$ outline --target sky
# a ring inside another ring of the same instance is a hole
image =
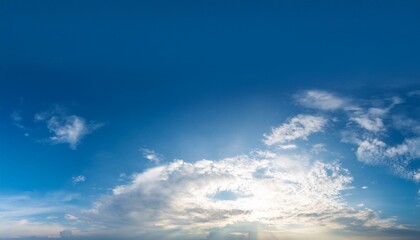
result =
[[[142,1],[0,1],[0,240],[19,239],[141,240],[158,239],[181,240],[246,240],[357,239],[413,240],[420,238],[420,31],[420,1]]]

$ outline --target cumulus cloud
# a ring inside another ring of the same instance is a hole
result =
[[[256,155],[244,155],[218,160],[202,160],[190,163],[180,160],[154,167],[136,175],[130,183],[114,187],[112,195],[105,196],[94,204],[93,208],[86,212],[88,218],[99,226],[116,231],[142,234],[146,231],[167,230],[179,230],[200,233],[206,235],[210,229],[220,228],[240,222],[256,222],[273,226],[278,230],[290,230],[291,226],[316,227],[328,229],[346,229],[349,225],[340,222],[344,219],[348,221],[358,221],[360,225],[367,227],[386,228],[394,225],[394,220],[379,218],[371,209],[355,210],[345,204],[341,197],[341,193],[350,187],[352,176],[336,162],[324,162],[312,160],[309,156],[292,157],[272,153]]]
[[[48,138],[51,142],[56,144],[65,143],[69,144],[71,149],[76,149],[81,140],[87,135],[102,126],[102,124],[92,122],[88,122],[83,118],[79,116],[75,115],[67,115],[62,109],[58,108],[58,110],[48,112],[44,112],[36,114],[34,118],[37,121],[45,122],[49,131],[52,135]]]
[[[278,144],[282,144],[293,140],[302,139],[307,140],[307,137],[312,134],[318,132],[322,132],[327,123],[327,121],[324,117],[320,116],[306,115],[301,114],[296,116],[292,118],[287,122],[283,124],[276,128],[272,129],[271,133],[263,135],[265,136],[264,143],[268,145]]]
[[[335,110],[342,109],[348,106],[349,100],[338,96],[332,93],[326,91],[318,90],[308,90],[295,95],[295,100],[300,104],[305,107],[323,110]]]
[[[142,236],[141,239],[257,239],[255,232],[266,228],[266,233],[258,233],[258,237],[270,235],[272,239],[289,238],[288,232],[310,232],[315,229],[324,233],[340,230],[345,232],[380,229],[401,229],[394,218],[380,218],[379,213],[360,204],[354,208],[348,205],[343,196],[351,188],[352,176],[339,162],[320,158],[319,153],[328,151],[325,143],[309,144],[308,151],[282,151],[290,149],[297,149],[298,145],[291,141],[306,140],[312,134],[324,131],[328,122],[327,117],[333,112],[323,112],[324,116],[300,114],[290,119],[263,136],[265,145],[276,145],[271,151],[255,150],[249,154],[216,160],[200,160],[192,162],[177,160],[161,164],[163,156],[150,149],[140,149],[144,157],[157,165],[135,174],[129,179],[125,175],[121,175],[125,183],[112,188],[112,192],[104,195],[94,201],[90,209],[79,212],[68,210],[57,213],[56,209],[52,210],[39,210],[45,217],[51,214],[63,216],[67,225],[73,226],[80,222],[85,225],[87,234],[124,238]],[[420,180],[420,170],[410,169],[410,164],[420,157],[420,140],[416,137],[406,138],[399,144],[391,145],[383,138],[386,126],[384,121],[388,116],[392,107],[402,102],[395,97],[389,107],[367,106],[360,107],[355,105],[355,100],[349,100],[324,91],[312,90],[300,94],[299,103],[309,108],[323,110],[343,110],[346,119],[344,130],[351,133],[348,142],[357,146],[355,153],[360,162],[372,165],[387,166],[396,174],[415,181]],[[41,114],[36,116],[36,120],[45,122],[53,135],[51,140],[62,137],[61,142],[76,146],[82,137],[86,135],[87,121],[77,116],[61,114]],[[66,237],[74,234],[65,228],[57,226],[52,227],[56,232],[50,236]],[[17,209],[6,213],[15,218],[25,219],[26,215]],[[86,178],[81,175],[72,178],[76,182],[82,182]],[[29,221],[15,220],[13,224],[29,225]],[[307,239],[312,236],[304,236],[299,239]],[[334,124],[340,121],[330,121]],[[367,189],[367,185],[360,188]],[[0,234],[2,229],[0,220]]]

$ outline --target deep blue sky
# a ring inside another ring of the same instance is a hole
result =
[[[409,230],[419,226],[419,183],[396,170],[394,165],[387,163],[373,164],[357,151],[365,140],[371,143],[377,138],[387,144],[385,150],[417,140],[420,115],[418,92],[412,92],[420,89],[420,1],[0,1],[0,199],[0,223],[8,224],[25,219],[42,223],[43,215],[1,215],[2,209],[14,209],[7,199],[11,196],[27,196],[37,206],[49,204],[57,198],[53,193],[83,195],[83,199],[75,198],[62,215],[88,208],[118,185],[132,183],[128,176],[180,159],[190,163],[203,159],[220,159],[247,154],[254,150],[268,148],[261,139],[275,127],[281,126],[300,114],[320,115],[327,119],[329,128],[320,135],[298,143],[300,149],[322,142],[329,146],[327,160],[339,159],[341,166],[351,171],[353,192],[341,194],[347,204],[354,206],[361,203],[386,217],[396,217],[401,224],[410,224]],[[76,119],[82,119],[86,131],[72,142],[67,134],[58,141],[59,131]],[[330,102],[346,102],[333,109],[302,103],[300,99],[322,100],[321,94]],[[419,171],[418,155],[413,151],[395,157],[401,159],[410,156],[412,162],[403,171]],[[66,222],[59,213],[48,213],[57,216],[62,227],[71,229],[75,235],[88,231]],[[377,131],[360,122],[380,118]],[[358,134],[359,142],[346,141],[344,135],[352,131]],[[0,237],[21,236],[17,233],[10,233],[0,227]],[[377,115],[368,111],[373,107],[388,112]],[[149,152],[157,154],[158,162],[146,158]],[[84,176],[86,181],[74,182],[76,176]],[[296,156],[310,151],[292,150]],[[393,98],[400,98],[404,103],[393,104]],[[360,190],[362,186],[369,186],[369,191]],[[392,158],[384,154],[384,163]]]

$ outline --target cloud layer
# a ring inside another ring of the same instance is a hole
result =
[[[299,156],[293,157],[281,155],[271,152],[259,152],[249,155],[245,155],[219,160],[202,160],[190,163],[179,160],[147,170],[134,176],[130,183],[114,187],[112,195],[104,197],[95,203],[95,207],[86,212],[89,218],[102,228],[118,234],[128,232],[140,235],[145,234],[149,231],[169,230],[180,230],[206,237],[211,229],[220,228],[241,222],[257,222],[284,231],[291,231],[297,226],[298,228],[351,229],[353,223],[359,227],[387,228],[396,226],[394,219],[380,219],[375,212],[369,209],[355,209],[347,205],[340,196],[348,188],[353,177],[336,162],[324,162],[312,160],[309,156]]]

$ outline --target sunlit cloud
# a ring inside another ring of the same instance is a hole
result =
[[[117,232],[130,232],[141,236],[148,231],[177,230],[207,234],[210,229],[220,228],[240,222],[257,222],[284,231],[291,231],[297,227],[301,229],[318,227],[326,230],[351,228],[350,222],[357,222],[357,225],[369,228],[383,228],[398,227],[394,219],[381,218],[371,209],[355,209],[347,205],[341,197],[341,193],[349,189],[353,177],[336,162],[321,162],[304,155],[296,156],[287,156],[271,152],[271,154],[244,155],[218,160],[202,160],[190,163],[180,160],[152,168],[137,174],[130,183],[114,187],[112,195],[105,196],[94,204],[93,208],[86,212],[89,219],[105,229],[112,229]]]
[[[327,123],[327,121],[324,117],[320,116],[305,115],[301,114],[303,115],[298,115],[292,118],[288,121],[278,127],[272,129],[271,133],[263,135],[265,136],[264,143],[268,145],[278,144],[282,144],[291,141],[299,139],[307,140],[308,136],[314,133],[318,132],[322,132],[324,128]]]

